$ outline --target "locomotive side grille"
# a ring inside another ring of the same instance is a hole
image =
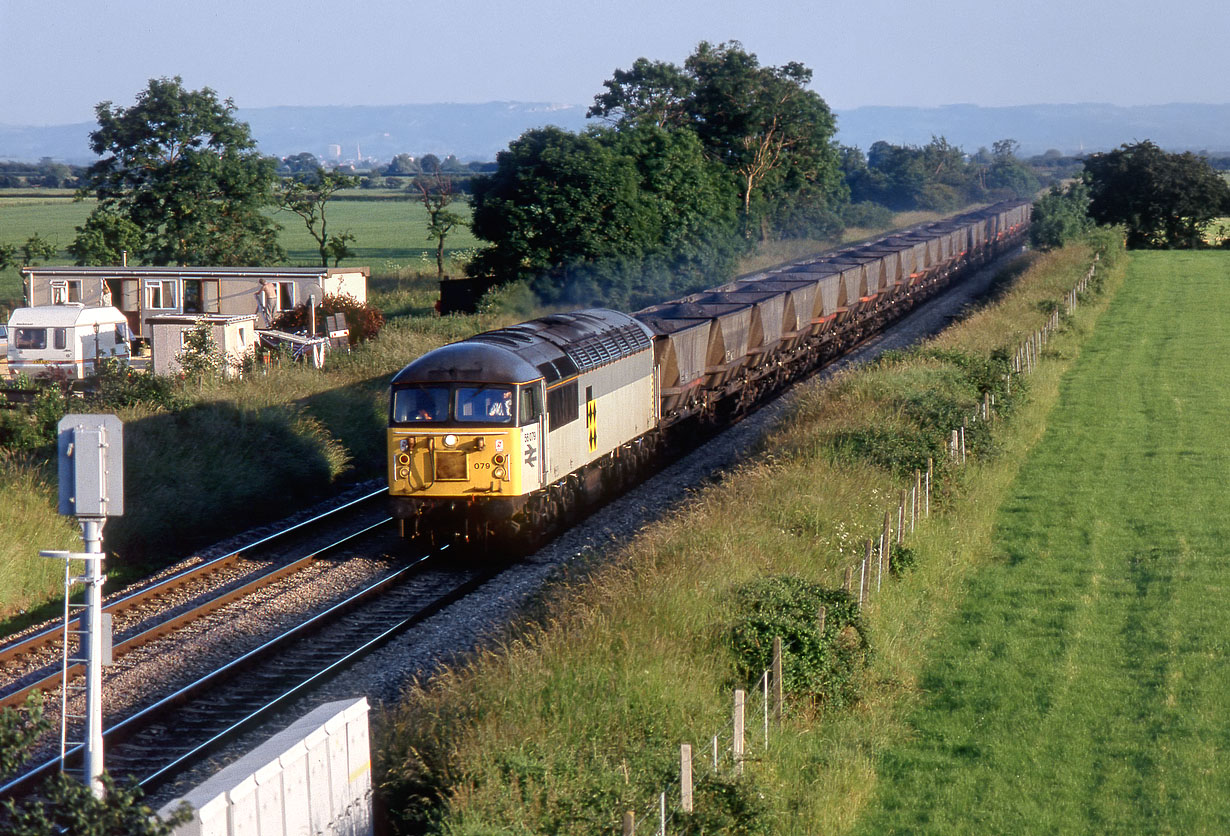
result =
[[[465,452],[450,452],[440,451],[435,453],[435,480],[440,481],[465,481],[467,477],[467,456]]]

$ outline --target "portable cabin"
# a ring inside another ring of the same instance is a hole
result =
[[[186,346],[188,334],[201,324],[206,325],[221,357],[223,376],[237,376],[242,370],[245,357],[254,353],[259,342],[255,314],[232,316],[216,314],[191,314],[187,315],[161,315],[150,317],[151,364],[154,374],[173,375],[182,371],[179,359]]]
[[[235,267],[127,267],[36,266],[22,268],[23,287],[28,303],[35,306],[79,303],[89,306],[112,305],[126,314],[132,336],[147,342],[152,338],[147,324],[153,316],[181,314],[216,314],[234,316],[260,313],[256,295],[264,283],[273,286],[273,315],[307,302],[314,296],[318,305],[326,295],[345,294],[365,303],[369,271],[367,267]],[[269,323],[260,320],[259,327],[268,327]]]
[[[126,316],[114,307],[86,307],[80,304],[68,304],[18,308],[11,315],[8,324],[9,340],[7,352],[9,374],[24,373],[33,376],[49,373],[58,368],[73,378],[80,379],[94,372],[96,361],[110,357],[127,364],[129,357],[129,333]]]

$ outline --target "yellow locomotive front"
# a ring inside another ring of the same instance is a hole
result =
[[[490,345],[459,343],[433,351],[403,369],[392,381],[388,435],[388,474],[393,515],[402,521],[404,535],[445,531],[466,537],[496,533],[515,534],[528,495],[542,487],[543,385],[541,373],[515,355]]]

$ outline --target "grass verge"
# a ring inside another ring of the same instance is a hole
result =
[[[423,829],[453,834],[568,832],[617,833],[623,810],[647,810],[674,780],[681,741],[705,751],[712,735],[728,728],[731,688],[745,687],[731,636],[746,619],[739,602],[765,577],[791,578],[793,587],[840,591],[844,571],[860,554],[901,487],[900,474],[949,432],[952,414],[971,412],[1006,361],[1004,349],[1038,326],[1088,265],[1090,250],[1077,248],[1041,258],[992,308],[973,316],[922,352],[897,356],[804,393],[789,420],[764,442],[760,455],[717,485],[699,492],[670,519],[646,531],[611,560],[559,581],[526,624],[511,631],[502,645],[410,692],[404,704],[385,718],[378,773],[390,816],[407,832]],[[988,463],[940,472],[948,512],[920,530],[913,544],[921,567],[903,583],[887,582],[883,595],[865,613],[874,661],[857,677],[855,705],[845,709],[818,693],[791,693],[786,723],[743,777],[707,771],[698,778],[696,814],[673,814],[672,832],[807,833],[849,829],[876,785],[876,755],[905,730],[904,709],[915,692],[923,645],[960,600],[963,576],[989,538],[991,513],[1046,416],[1051,388],[1040,374],[1040,398],[1015,402],[1016,418],[981,446]],[[1098,307],[1081,310],[1068,335],[1053,343],[1051,352],[1072,352]],[[816,644],[833,654],[852,639],[846,630],[827,630]],[[875,465],[856,452],[874,450]],[[855,438],[856,429],[884,430]]]
[[[977,572],[969,577],[954,616],[938,627],[925,655],[933,660],[920,675],[917,706],[900,741],[889,747],[879,765],[878,793],[858,833],[1225,832],[1230,825],[1229,775],[1218,753],[1230,718],[1224,699],[1230,676],[1222,660],[1230,613],[1224,574],[1230,526],[1221,510],[1230,502],[1230,449],[1221,420],[1230,407],[1230,370],[1207,359],[1230,351],[1223,325],[1230,305],[1226,253],[1134,253],[1125,283],[1071,370],[1058,384],[1058,405],[1047,419],[1045,431],[991,518],[994,529]],[[1166,317],[1158,316],[1158,296],[1168,299]]]

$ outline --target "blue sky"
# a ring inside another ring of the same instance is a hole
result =
[[[946,3],[832,0],[827,2],[696,0],[624,0],[618,4],[591,0],[459,0],[451,4],[427,4],[404,0],[357,0],[348,3],[313,0],[86,0],[0,0],[0,124],[43,125],[93,121],[93,106],[104,99],[127,106],[150,77],[180,75],[190,88],[210,87],[242,108],[281,105],[526,101],[588,104],[614,70],[642,56],[681,63],[699,41],[739,40],[766,65],[799,60],[814,71],[813,87],[836,110],[868,105],[1017,104],[1099,102],[1123,105],[1181,102],[1230,103],[1230,14],[1223,0],[1049,0],[1002,2],[955,0]]]

